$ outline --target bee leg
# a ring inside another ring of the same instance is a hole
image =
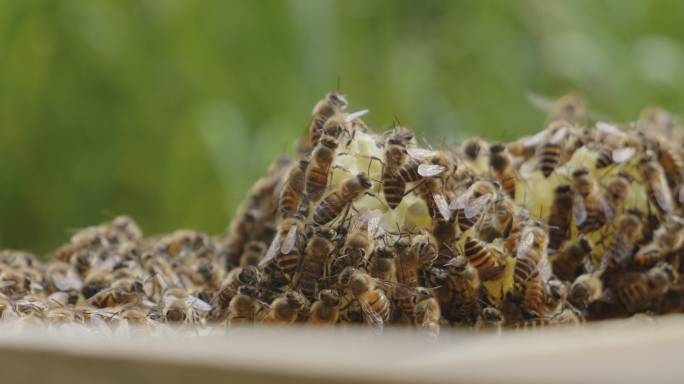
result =
[[[383,204],[382,200],[376,195],[378,194],[374,194],[369,192],[365,192],[364,195],[367,195],[375,198],[379,200],[378,201],[382,204]]]

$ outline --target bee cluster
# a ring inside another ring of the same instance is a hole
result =
[[[123,215],[108,223],[79,231],[44,264],[30,253],[7,250],[0,252],[0,324],[15,330],[126,338],[135,335],[205,335],[255,324],[276,328],[291,324],[322,326],[358,324],[380,333],[385,325],[415,327],[433,344],[444,327],[463,327],[481,331],[559,325],[579,325],[586,321],[681,312],[684,308],[684,284],[681,278],[684,250],[682,130],[675,118],[661,109],[647,108],[635,122],[625,125],[602,122],[588,123],[581,99],[571,95],[559,100],[551,110],[543,131],[508,144],[472,138],[459,145],[420,146],[411,128],[399,125],[380,135],[360,120],[367,111],[346,114],[347,99],[333,91],[315,106],[312,119],[297,145],[299,159],[276,158],[267,175],[253,186],[224,237],[213,237],[197,231],[181,230],[165,236],[145,237],[132,219]]]

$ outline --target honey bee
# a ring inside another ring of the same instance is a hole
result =
[[[548,240],[548,235],[545,227],[543,223],[539,221],[533,221],[524,228],[521,235],[521,239],[516,252],[517,259],[515,264],[514,275],[514,281],[516,285],[522,285],[537,274],[541,276],[546,282],[550,274],[550,268],[546,251]]]
[[[630,208],[627,212],[620,215],[617,220],[617,229],[604,253],[600,262],[603,270],[602,279],[605,285],[615,285],[615,275],[621,272],[631,261],[634,249],[643,226],[641,213],[635,208]]]
[[[496,335],[500,335],[504,320],[501,311],[494,307],[490,306],[486,306],[480,311],[480,315],[474,327],[475,331],[492,330]]]
[[[477,310],[477,301],[480,297],[481,293],[481,283],[478,276],[477,270],[470,264],[465,256],[460,255],[451,259],[448,263],[443,266],[448,274],[448,286],[453,294],[453,298],[448,309],[448,319],[454,321],[461,321],[465,319],[471,319]]]
[[[489,153],[490,151],[490,166],[492,169],[494,174],[501,183],[502,187],[511,198],[515,198],[515,183],[517,178],[512,156],[508,151],[505,144],[501,142],[491,143]]]
[[[347,205],[352,203],[365,195],[375,197],[375,194],[365,191],[373,187],[373,183],[370,178],[365,172],[361,172],[354,177],[348,178],[337,185],[325,198],[320,204],[314,213],[313,222],[313,226],[320,226],[330,222],[340,215]]]
[[[613,212],[619,212],[622,208],[624,202],[630,190],[633,179],[631,175],[621,172],[621,173],[611,176],[606,186],[606,190],[604,194],[604,199]],[[604,214],[600,211],[599,221],[602,225],[607,221]]]
[[[305,173],[305,184],[307,196],[312,202],[316,202],[320,199],[328,184],[328,175],[332,163],[336,155],[335,151],[339,146],[338,141],[331,137],[323,136],[314,149],[308,166]]]
[[[253,266],[248,266],[233,268],[228,274],[222,286],[223,287],[227,286],[235,290],[237,290],[240,286],[245,285],[249,285],[256,286],[261,280],[261,275],[257,268]]]
[[[372,278],[367,274],[359,271],[355,268],[351,267],[346,267],[340,275],[338,283],[345,293],[353,296],[360,306],[364,321],[367,323],[374,333],[378,334],[382,333],[384,323],[388,321],[391,313],[390,304],[382,288],[389,289],[398,287],[409,288],[402,285],[385,282]]]
[[[628,273],[622,276],[618,289],[618,298],[629,314],[649,309],[653,307],[654,302],[660,294],[666,291],[672,281],[673,274],[672,267],[666,263],[661,263],[645,273]]]
[[[684,175],[684,158],[681,153],[668,142],[664,140],[659,140],[658,143],[660,156],[659,159],[662,166],[666,174],[670,186],[673,186],[682,182],[682,178]]]
[[[555,251],[559,249],[566,238],[568,230],[570,226],[570,221],[573,201],[573,195],[571,187],[566,185],[560,185],[554,191],[554,199],[552,203],[549,216],[547,220],[549,228],[549,243],[548,248]]]
[[[379,227],[382,216],[382,212],[378,210],[371,211],[367,208],[363,208],[359,212],[348,236],[347,236],[343,247],[344,253],[347,257],[348,265],[358,266],[361,261],[366,261],[367,255],[370,256],[373,250],[373,239]]]
[[[188,294],[185,289],[177,287],[168,287],[162,294],[160,302],[163,307],[162,313],[167,323],[183,323],[195,325],[200,323],[200,316],[198,311],[210,311],[212,308],[210,304],[198,298]]]
[[[569,281],[574,281],[576,275],[576,271],[586,260],[590,255],[594,248],[595,244],[591,239],[585,235],[581,235],[576,239],[571,241],[558,253],[552,264],[553,272],[556,276],[562,280]]]
[[[254,322],[256,311],[256,304],[258,303],[260,296],[260,292],[255,287],[248,285],[244,285],[238,288],[237,293],[230,302],[230,304],[227,309],[219,319],[219,321],[227,321],[228,325],[245,324],[253,324]]]
[[[598,121],[596,124],[597,131],[607,137],[598,151],[595,165],[596,169],[602,169],[617,163],[624,163],[633,157],[637,152],[637,143],[635,139],[622,128],[619,126]]]
[[[505,273],[506,264],[500,257],[496,256],[483,244],[477,240],[469,236],[467,236],[464,249],[465,255],[473,266],[477,269],[479,278],[482,281],[495,281],[501,279]]]
[[[312,325],[331,325],[338,321],[340,301],[338,293],[333,290],[327,289],[319,292],[318,295],[318,299],[311,307],[310,315],[308,323]]]
[[[336,92],[331,92],[326,95],[325,99],[320,100],[313,109],[312,116],[313,116],[307,127],[305,135],[300,143],[300,147],[303,149],[314,147],[318,144],[322,134],[324,124],[331,116],[342,113],[348,104],[346,98]]]
[[[192,278],[196,285],[202,285],[216,289],[221,286],[226,272],[216,263],[202,259],[198,259],[192,271]]]
[[[573,172],[574,193],[572,208],[572,213],[575,223],[580,231],[587,231],[593,229],[599,222],[599,211],[605,215],[606,222],[613,223],[614,213],[600,192],[597,183],[591,176],[587,168],[580,168]]]
[[[479,156],[481,154],[485,154],[488,146],[486,141],[479,137],[474,137],[465,140],[461,146],[461,151],[466,158],[471,161],[475,161]]]
[[[664,258],[666,254],[680,248],[684,245],[684,223],[680,217],[672,215],[666,218],[661,227],[654,231],[653,239],[650,243],[643,247],[636,253],[632,262],[632,266],[638,270],[645,270],[652,267]]]
[[[258,241],[253,241],[246,244],[245,249],[243,253],[240,258],[240,266],[242,267],[250,265],[253,266],[258,266],[259,262],[264,258],[266,252],[266,248],[265,243]]]
[[[441,316],[439,303],[428,289],[421,287],[417,287],[414,292],[414,304],[413,308],[414,318],[414,324],[421,329],[425,337],[424,339],[428,347],[432,347],[436,342],[439,335],[440,327],[439,323]]]
[[[603,298],[604,285],[600,277],[603,270],[599,270],[589,273],[583,274],[577,277],[571,286],[567,298],[569,302],[577,308],[586,309],[588,305]]]
[[[291,216],[297,213],[300,205],[300,197],[305,193],[304,188],[305,174],[310,161],[303,159],[299,161],[299,162],[290,172],[288,177],[282,187],[279,198],[279,210],[285,218]]]
[[[267,313],[262,317],[261,321],[272,326],[282,326],[294,322],[300,312],[305,306],[304,300],[298,293],[291,291],[276,299],[271,305]]]
[[[153,330],[161,332],[163,335],[168,336],[177,335],[177,332],[168,326],[155,320],[151,319],[148,315],[147,311],[137,307],[130,307],[132,308],[125,309],[119,313],[119,324],[114,333],[114,338],[125,340],[129,339],[134,336],[141,337],[147,337],[151,336]]]
[[[263,269],[275,259],[280,269],[288,275],[293,276],[298,269],[300,253],[298,243],[298,233],[303,233],[303,217],[297,214],[292,217],[284,220],[278,225],[278,231],[265,256],[259,262],[258,267]]]
[[[298,274],[298,277],[294,285],[295,289],[301,288],[301,294],[312,302],[316,296],[319,280],[324,277],[325,264],[327,259],[335,250],[334,242],[338,233],[331,227],[323,226],[316,228],[314,236],[309,240],[305,256]]]
[[[417,252],[412,252],[412,248],[410,243],[399,238],[393,245],[395,268],[395,275],[398,282],[411,288],[411,290],[417,287],[419,283],[417,270],[419,261],[419,256]],[[412,316],[413,305],[412,300],[413,296],[411,291],[405,291],[398,297],[399,301],[399,305],[407,316]]]
[[[545,178],[549,177],[560,163],[562,158],[563,148],[564,141],[573,128],[572,124],[563,120],[554,120],[549,124],[548,128],[533,136],[523,144],[528,147],[537,147],[539,162],[538,166]]]
[[[511,252],[515,246],[515,236],[522,230],[518,217],[518,212],[517,207],[511,199],[507,196],[500,196],[494,203],[490,205],[484,211],[484,215],[477,225],[477,237],[481,240],[490,243],[499,238],[506,240],[505,252]]]
[[[382,180],[383,184],[383,194],[388,205],[391,209],[395,209],[402,201],[405,190],[406,183],[400,173],[406,160],[407,156],[406,146],[405,142],[393,136],[388,139],[385,148],[385,154],[386,162],[384,167]]]
[[[395,254],[393,248],[385,246],[375,247],[371,261],[371,265],[373,266],[371,276],[378,279],[389,281],[395,275],[396,271],[395,260],[394,262]]]
[[[640,158],[638,167],[643,180],[646,184],[647,193],[650,201],[654,204],[660,212],[671,212],[674,208],[672,193],[669,186],[662,166],[656,162],[652,156],[649,155],[645,155]]]
[[[484,207],[491,201],[496,199],[500,186],[499,182],[484,178],[477,181],[471,185],[468,189],[457,198],[453,200],[449,205],[449,210],[459,210],[458,215],[458,225],[461,231],[464,232],[471,228],[481,218]]]
[[[142,282],[131,278],[127,277],[125,278],[117,279],[112,283],[112,287],[101,291],[89,298],[86,302],[88,304],[93,305],[98,308],[112,307],[120,304],[133,303],[141,303],[142,299],[145,294]]]

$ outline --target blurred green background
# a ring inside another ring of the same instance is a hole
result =
[[[189,226],[216,234],[224,230],[242,197],[275,155],[291,149],[291,143],[306,127],[313,105],[342,79],[340,91],[349,97],[351,111],[370,108],[366,121],[377,128],[388,127],[395,113],[403,123],[433,139],[438,135],[454,142],[474,133],[508,140],[539,129],[546,115],[530,106],[523,96],[528,90],[555,97],[576,90],[588,97],[590,107],[620,121],[634,119],[642,107],[656,103],[680,113],[684,103],[684,2],[680,1],[408,1],[203,1],[181,0],[130,1],[60,0],[7,0],[0,2],[0,245],[43,253],[68,240],[71,229],[95,224],[110,219],[104,212],[132,215],[149,235]]]

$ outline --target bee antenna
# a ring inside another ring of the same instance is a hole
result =
[[[469,183],[472,183],[473,181],[473,179],[460,169],[458,169],[456,170],[460,172],[468,179]]]
[[[64,305],[53,298],[54,299],[50,299],[59,305],[63,307],[64,307]]]
[[[156,272],[150,276],[146,279],[145,280],[143,283],[143,287],[147,282],[148,280],[152,278],[159,273],[157,272]]]
[[[498,140],[499,141],[501,141],[503,137],[507,130],[507,127],[506,127],[501,134]]]
[[[397,116],[395,115],[397,114],[393,114],[394,117],[399,125],[401,125],[401,124]]]

